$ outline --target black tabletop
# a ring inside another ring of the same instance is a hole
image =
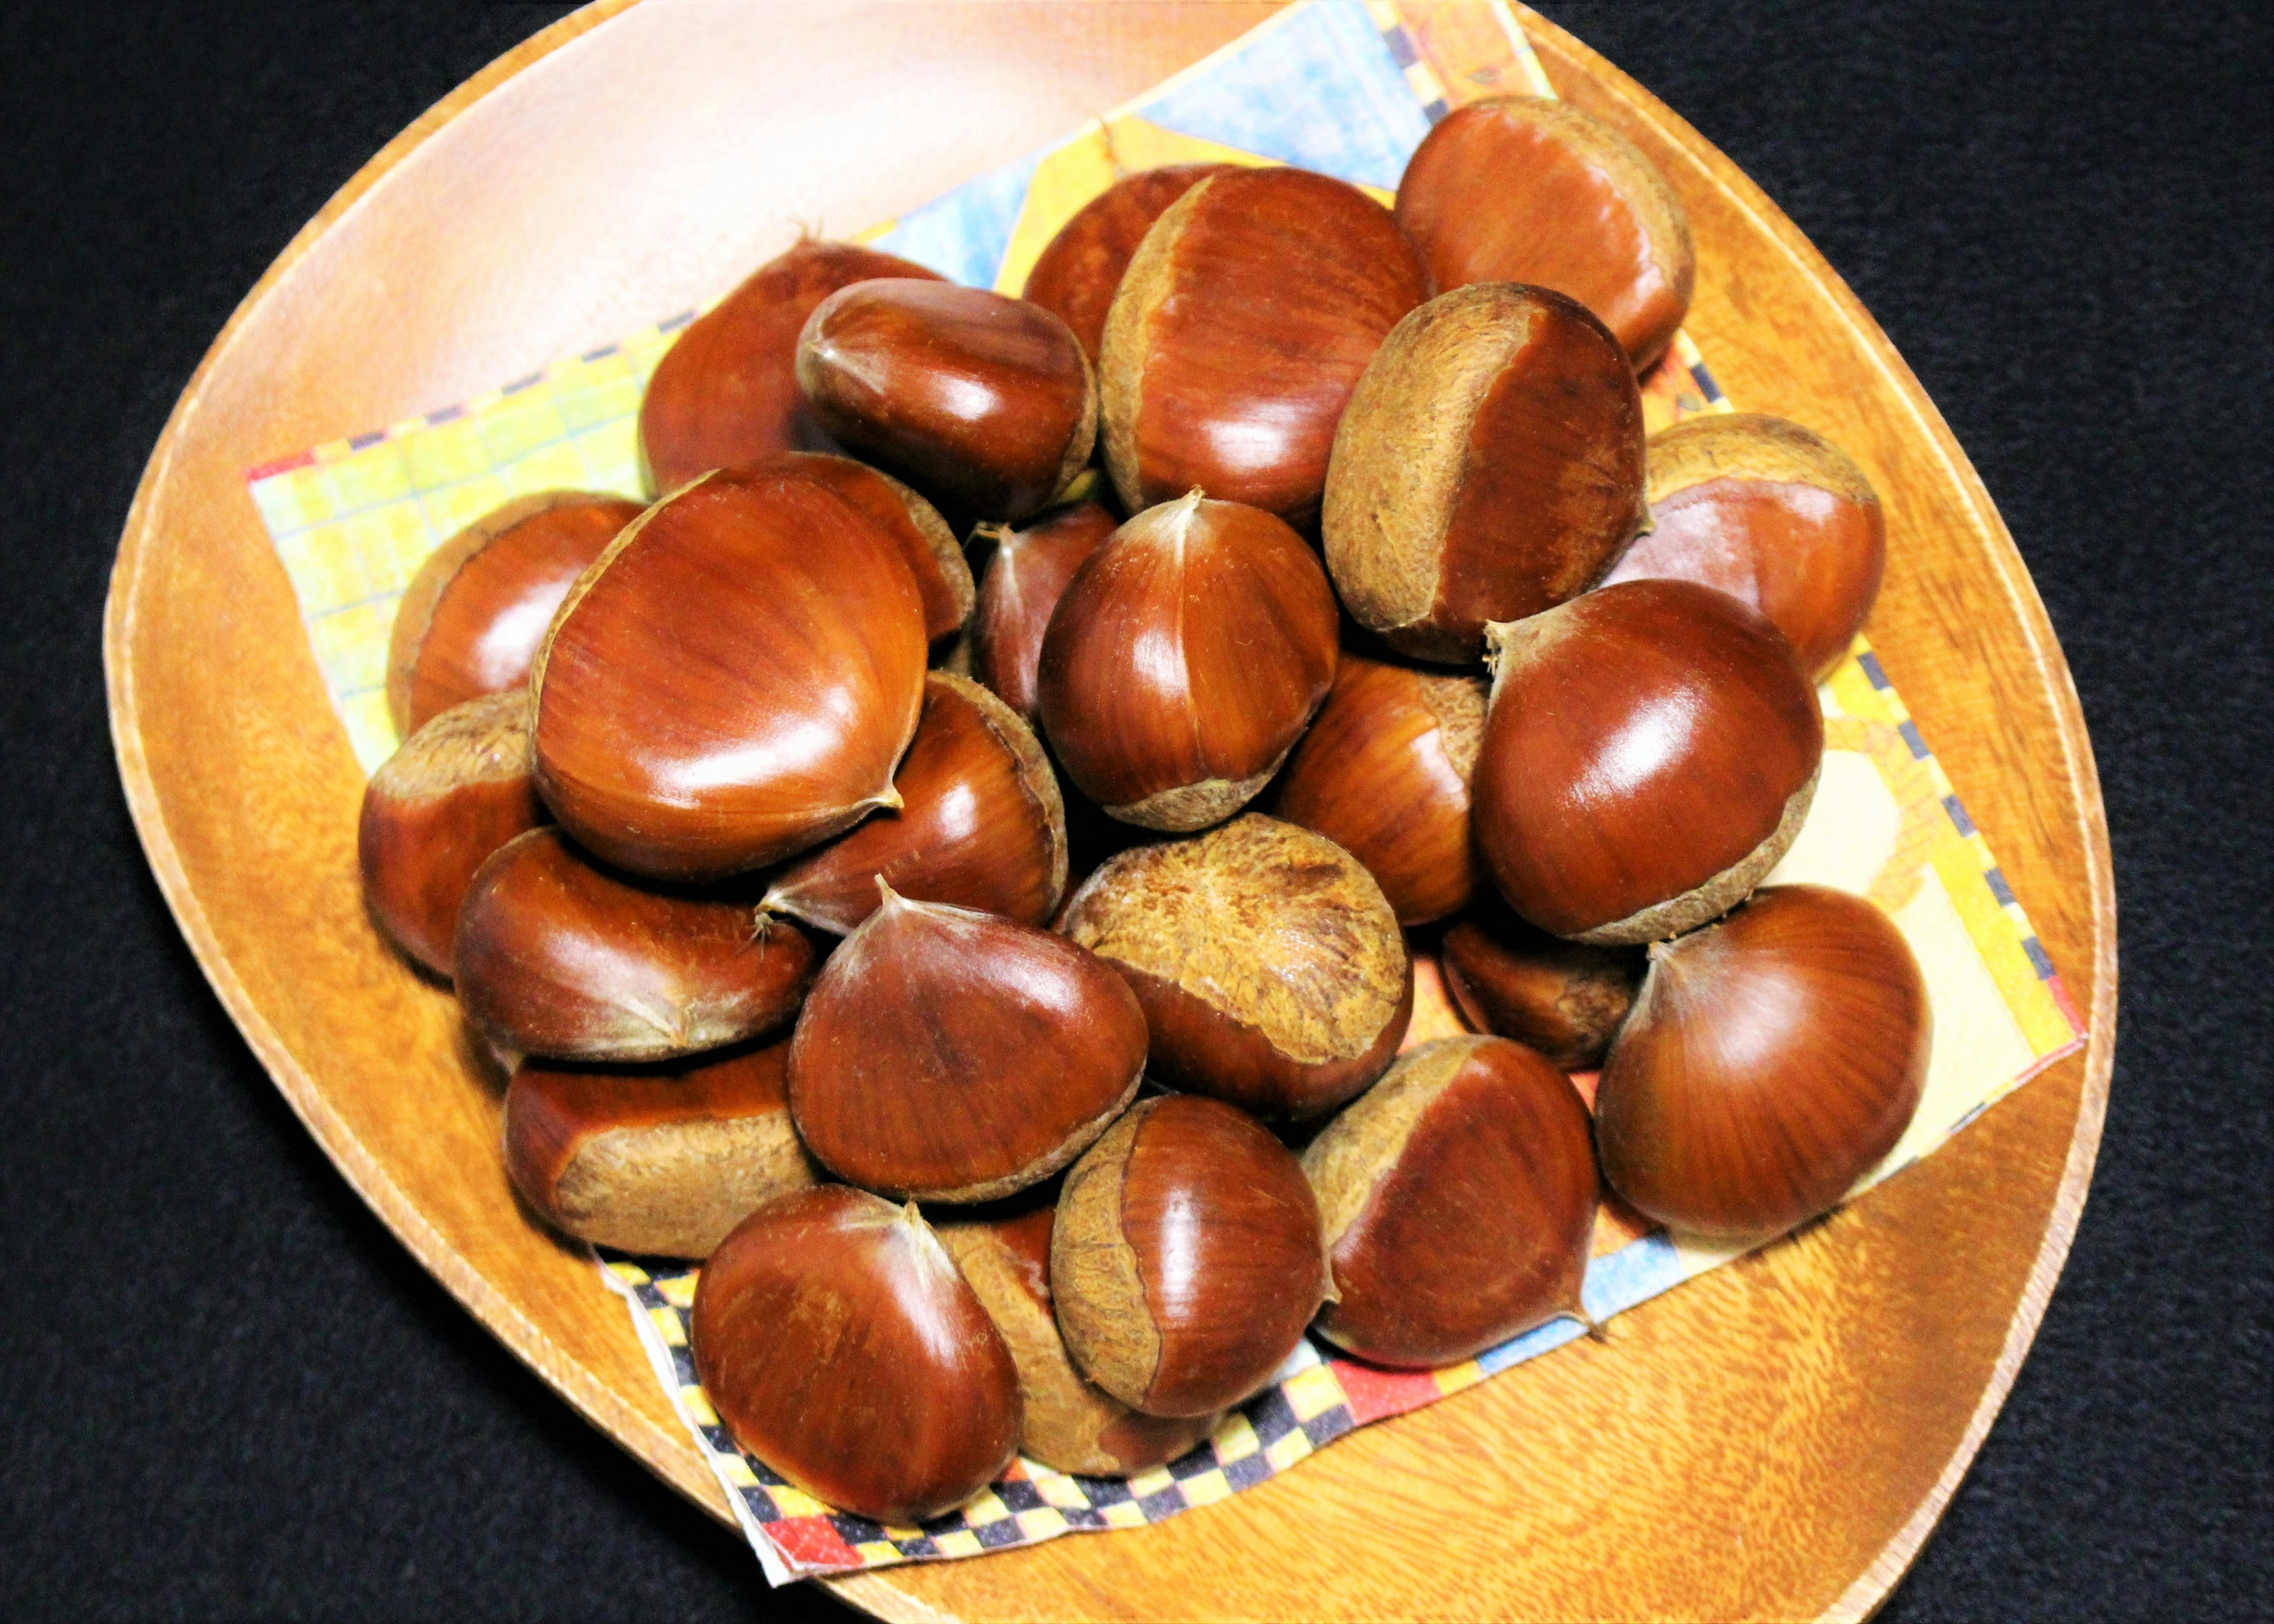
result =
[[[121,796],[107,736],[98,646],[105,581],[133,485],[177,394],[234,304],[307,217],[404,123],[564,7],[450,0],[298,0],[288,5],[13,0],[0,18],[0,244],[6,300],[0,334],[0,600],[25,616],[0,642],[0,965],[7,1025],[0,1107],[0,1613],[24,1618],[795,1618],[842,1611],[809,1586],[770,1594],[746,1550],[593,1432],[482,1332],[365,1211],[290,1115],[203,981],[147,870]],[[2269,1617],[2270,1319],[2270,883],[2269,444],[2272,53],[2263,11],[2244,5],[2007,0],[1864,4],[1811,0],[1600,0],[1543,8],[1653,89],[1759,182],[1818,244],[1893,336],[1972,456],[2029,562],[2074,670],[2101,769],[2115,852],[2124,989],[2113,1094],[2091,1199],[2032,1355],[1970,1475],[1885,1617]]]

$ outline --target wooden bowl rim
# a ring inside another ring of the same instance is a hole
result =
[[[388,1175],[328,1103],[233,972],[170,837],[142,745],[131,646],[137,585],[156,541],[152,513],[209,380],[251,313],[344,214],[412,153],[507,80],[641,1],[596,0],[508,50],[444,97],[381,148],[296,234],[231,314],[181,394],[147,462],[124,523],[104,615],[104,665],[113,745],[130,809],[161,890],[208,981],[282,1093],[351,1186],[418,1260],[501,1342],[592,1423],[712,1516],[732,1521],[707,1470],[684,1470],[685,1440],[666,1433],[576,1366],[544,1355],[551,1340],[461,1256]],[[2029,1350],[2075,1234],[2104,1127],[2113,1056],[2118,981],[2112,865],[2097,768],[2073,679],[2028,569],[1980,479],[1914,374],[1839,274],[1766,195],[1713,145],[1617,67],[1521,4],[1513,5],[1533,43],[1576,64],[1639,121],[1654,125],[1789,259],[1796,274],[1829,290],[1844,321],[1938,455],[1949,484],[1964,498],[1979,542],[2052,706],[2091,901],[2095,971],[2076,1120],[2044,1232],[1990,1379],[1939,1477],[1906,1521],[1824,1614],[1826,1620],[1864,1619],[1878,1608],[1915,1558],[1986,1436]],[[843,1598],[885,1618],[942,1618],[936,1607],[896,1588],[889,1568],[825,1581]]]

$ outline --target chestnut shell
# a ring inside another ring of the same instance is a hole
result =
[[[1222,821],[1259,793],[1327,695],[1337,665],[1338,620],[1332,590],[1314,553],[1285,523],[1256,508],[1206,500],[1197,491],[1133,516],[1082,564],[1059,600],[1043,644],[1039,683],[1042,726],[1069,780],[1111,816],[1146,827],[1184,832]]]
[[[1379,886],[1355,859],[1322,836],[1253,813],[1195,839],[1141,846],[1109,858],[1075,893],[1058,928],[1111,963],[1135,993],[1150,1031],[1149,1073],[1157,1083],[1218,1097],[1264,1118],[1306,1118],[1331,1109],[1365,1088],[1390,1064],[1412,1016],[1414,980],[1403,936]]]
[[[1073,333],[1094,365],[1099,359],[1109,310],[1128,264],[1156,220],[1199,181],[1235,166],[1214,163],[1189,163],[1158,167],[1124,175],[1075,213],[1045,246],[1028,274],[1021,297],[1058,315]]]
[[[1301,528],[1314,524],[1337,425],[1374,352],[1397,322],[1430,294],[1427,267],[1388,211],[1350,184],[1295,168],[1223,171],[1200,180],[1154,222],[1126,271],[1108,317],[1099,368],[1106,462],[1125,508],[1133,512],[1199,487],[1213,498],[1258,506]]]
[[[1021,1416],[1016,1367],[1000,1336],[953,1261],[912,1206],[903,1209],[847,1186],[826,1186],[779,1198],[752,1214],[712,1254],[698,1281],[690,1317],[691,1353],[706,1395],[735,1440],[801,1488],[837,1507],[894,1527],[909,1526],[953,1508],[985,1487],[1013,1458]]]
[[[1487,281],[1523,282],[1555,289],[1587,305],[1615,335],[1638,371],[1646,368],[1666,350],[1685,315],[1694,287],[1695,258],[1686,212],[1658,169],[1626,138],[1602,120],[1568,102],[1527,96],[1495,96],[1470,102],[1439,120],[1412,154],[1398,188],[1395,214],[1422,251],[1441,290]]]
[[[855,282],[877,278],[937,278],[937,273],[907,259],[858,245],[806,238],[757,269],[716,306],[693,321],[659,360],[643,395],[637,431],[651,490],[664,495],[715,469],[740,467],[779,451],[836,449],[809,413],[794,371],[797,338],[812,310],[831,294]]]
[[[1886,916],[1868,900],[1824,886],[1768,887],[1721,922],[1655,948],[1641,994],[1604,1067],[1596,1094],[1596,1129],[1605,1177],[1638,1211],[1679,1229],[1720,1240],[1752,1241],[1777,1235],[1827,1211],[1896,1145],[1918,1107],[1931,1053],[1932,1023],[1924,978],[1908,944]]]
[[[1118,519],[1101,502],[1088,500],[1055,510],[1024,530],[1000,529],[993,532],[995,549],[980,580],[973,623],[971,674],[1031,723],[1040,720],[1039,670],[1045,635],[1060,598],[1080,567],[1118,527]]]
[[[1050,1282],[1061,1327],[1080,1366],[1101,1387],[1131,1407],[1160,1416],[1199,1416],[1237,1403],[1261,1387],[1298,1342],[1327,1289],[1316,1202],[1294,1156],[1252,1117],[1216,1101],[1173,1095],[1140,1101],[1077,1163],[1062,1191],[1051,1248]]]
[[[885,891],[884,905],[833,952],[801,1013],[791,1050],[791,1104],[799,1132],[816,1157],[839,1177],[866,1188],[934,1201],[982,1201],[1005,1195],[1056,1173],[1098,1136],[1134,1094],[1145,1064],[1148,1033],[1137,1002],[1109,966],[1069,940],[973,910],[909,901]]]
[[[1832,442],[1797,424],[1757,414],[1710,414],[1665,429],[1649,440],[1647,492],[1653,522],[1606,575],[1604,584],[1642,578],[1683,578],[1729,593],[1759,610],[1787,638],[1810,679],[1820,681],[1846,654],[1876,598],[1885,567],[1886,523],[1882,504],[1864,472]]]
[[[778,1026],[795,1012],[813,976],[816,954],[810,940],[787,921],[766,921],[746,898],[716,892],[667,892],[644,887],[599,868],[573,848],[556,828],[533,830],[501,847],[478,870],[467,891],[455,942],[454,970],[458,996],[468,1016],[500,1045],[518,1053],[620,1063],[659,1060],[734,1043]]]
[[[1336,1289],[1318,1316],[1318,1330],[1336,1344],[1377,1364],[1427,1367],[1457,1363],[1558,1315],[1578,1314],[1597,1198],[1597,1174],[1587,1111],[1566,1075],[1533,1050],[1499,1037],[1456,1037],[1423,1045],[1405,1054],[1374,1088],[1346,1109],[1305,1150],[1302,1165],[1317,1197]]]
[[[660,880],[709,880],[778,861],[847,828],[876,806],[894,804],[890,777],[917,725],[927,651],[922,598],[894,541],[861,510],[809,477],[712,472],[659,501],[619,537],[579,581],[556,617],[532,674],[534,751],[540,793],[579,842],[611,863]]]
[[[609,495],[576,491],[550,491],[509,500],[458,532],[425,558],[399,601],[391,630],[387,675],[388,708],[399,733],[406,737],[440,712],[477,696],[523,687],[553,615],[577,578],[642,508],[642,504]]]
[[[1630,943],[1668,937],[1723,913],[1750,891],[1797,834],[1820,768],[1825,728],[1816,696],[1773,626],[1735,598],[1683,581],[1636,581],[1602,589],[1521,622],[1494,628],[1497,671],[1473,785],[1476,843],[1499,892],[1520,914],[1555,934],[1592,942]]]
[[[503,1140],[507,1169],[522,1197],[550,1223],[578,1238],[645,1255],[704,1258],[749,1214],[774,1197],[816,1184],[816,1169],[796,1137],[787,1104],[787,1043],[778,1041],[651,1067],[594,1067],[527,1059],[516,1068],[505,1094]]]

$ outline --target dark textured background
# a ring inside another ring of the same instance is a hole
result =
[[[0,807],[7,1062],[0,1083],[0,1614],[65,1618],[814,1617],[837,1611],[815,1592],[766,1593],[746,1552],[596,1435],[476,1327],[361,1207],[297,1124],[203,983],[146,869],[119,793],[106,733],[98,645],[106,574],[140,464],[207,341],[289,237],[385,139],[467,75],[564,9],[440,0],[305,0],[287,6],[11,0],[0,18],[3,602],[26,617],[0,643]],[[1974,458],[2029,561],[2074,668],[2104,777],[2122,910],[2122,1034],[2098,1177],[2063,1281],[2003,1416],[1887,1618],[2241,1618],[2270,1615],[2269,1231],[2268,744],[2270,299],[2269,32],[2243,5],[1997,0],[1927,5],[1689,0],[1547,7],[1719,142],[1812,237],[1894,338]]]

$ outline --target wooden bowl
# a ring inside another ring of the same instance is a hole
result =
[[[703,301],[784,244],[795,220],[841,232],[891,216],[1073,128],[1252,26],[1270,7],[1225,4],[796,7],[605,4],[551,26],[459,89],[385,148],[299,234],[237,312],[184,394],[150,460],[123,536],[105,626],[111,719],[124,786],[157,878],[215,988],[290,1101],[357,1191],[468,1309],[597,1425],[713,1515],[727,1509],[591,1264],[523,1216],[498,1164],[498,1098],[467,1051],[451,1002],[385,947],[359,902],[353,843],[362,778],[319,680],[286,580],[245,488],[247,466],[472,395]],[[1361,1432],[1251,1493],[1148,1529],[833,1581],[839,1595],[891,1618],[1255,1615],[1862,1616],[1901,1576],[1977,1447],[2026,1352],[2079,1217],[2104,1116],[2116,1005],[2113,902],[2105,824],[2089,743],[2068,673],[2026,569],[1965,455],[1890,342],[1799,231],[1726,159],[1630,79],[1555,27],[1525,19],[1554,82],[1650,151],[1690,209],[1700,259],[1690,328],[1734,400],[1826,431],[1859,460],[1888,502],[1892,556],[1869,635],[2090,1021],[2090,1041],[1928,1160],[1820,1227],[1622,1316],[1608,1346],[1583,1343],[1416,1414]],[[1457,1462],[1472,1482],[1456,1496],[1432,1458]]]

